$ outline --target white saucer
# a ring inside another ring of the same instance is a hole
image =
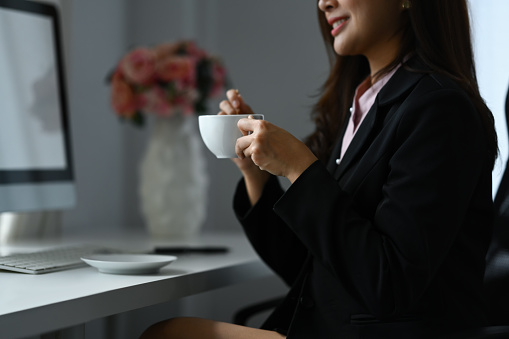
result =
[[[158,272],[160,268],[169,264],[178,258],[174,256],[141,254],[93,254],[80,258],[85,262],[91,266],[95,267],[100,271],[98,272],[113,274],[125,274],[129,275],[140,274],[153,274]]]

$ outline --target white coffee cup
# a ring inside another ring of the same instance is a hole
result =
[[[235,147],[237,139],[242,137],[242,133],[238,127],[237,124],[239,120],[251,116],[255,119],[263,120],[264,118],[263,114],[239,114],[235,115],[199,115],[199,128],[201,136],[206,146],[217,158],[236,158]]]

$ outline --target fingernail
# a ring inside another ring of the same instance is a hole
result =
[[[235,108],[238,108],[239,107],[239,103],[238,100],[233,100],[232,103]]]

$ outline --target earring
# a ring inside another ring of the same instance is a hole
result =
[[[411,4],[410,0],[404,0],[402,4],[402,8],[404,9],[408,9],[411,8]]]

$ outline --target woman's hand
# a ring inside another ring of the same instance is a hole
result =
[[[227,99],[220,102],[219,106],[220,110],[219,115],[246,114],[254,114],[251,108],[244,101],[238,90],[231,89],[226,92]],[[238,167],[244,175],[254,175],[256,176],[260,175],[260,170],[258,166],[254,165],[250,158],[235,158],[231,160],[238,166]],[[267,173],[261,174],[266,175]]]
[[[260,120],[250,118],[246,119],[241,119],[238,124],[244,136],[238,139],[236,145],[236,152],[241,160],[251,159],[252,163],[260,169],[279,176],[283,176],[289,179],[292,183],[317,159],[305,144],[286,131],[264,120]]]
[[[261,196],[266,182],[267,182],[271,174],[262,170],[256,165],[253,162],[249,157],[231,159],[238,167],[243,174],[246,188],[251,205],[255,205]],[[251,108],[247,105],[245,103],[242,97],[237,90],[228,90],[226,94],[227,96],[227,100],[223,100],[219,105],[220,109],[219,115],[226,114],[254,114]]]
[[[217,114],[254,114],[252,110],[244,101],[242,97],[237,90],[231,89],[226,92],[227,99],[220,102],[219,107],[221,111]]]

